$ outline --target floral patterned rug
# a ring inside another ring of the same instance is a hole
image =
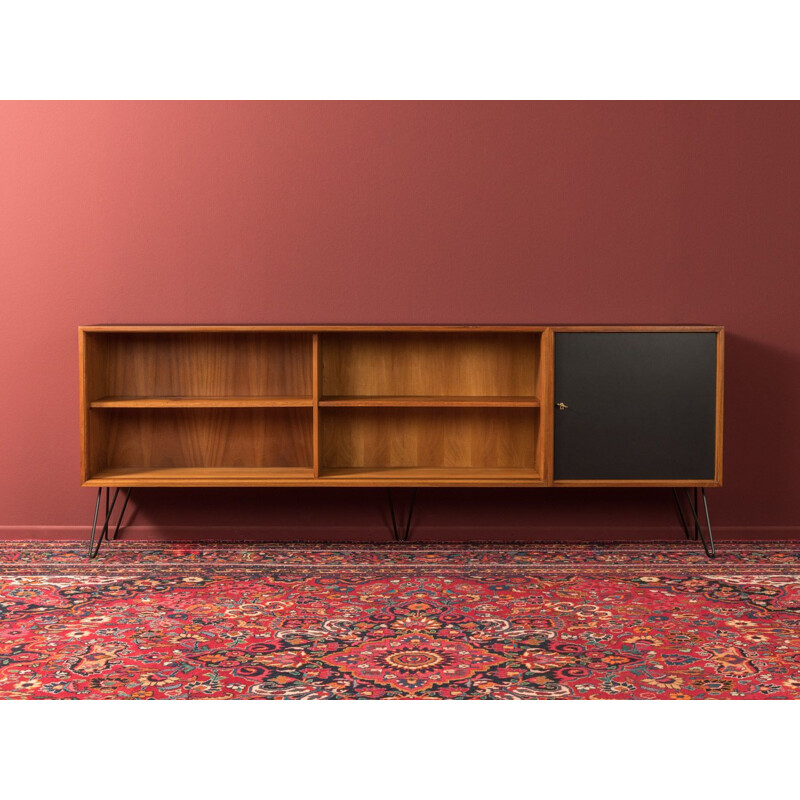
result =
[[[717,560],[707,560],[698,543],[685,541],[641,544],[443,544],[351,545],[112,542],[104,545],[97,560],[87,561],[85,542],[0,542],[0,698],[458,698],[462,699],[611,698],[800,698],[800,542],[722,542]]]

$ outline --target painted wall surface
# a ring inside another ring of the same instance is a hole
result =
[[[0,108],[0,536],[87,536],[95,491],[79,487],[77,325],[97,323],[381,323],[709,323],[727,326],[725,487],[709,492],[718,535],[800,536],[800,103],[744,102],[359,102],[177,102],[5,103]],[[418,495],[417,538],[502,538],[679,536],[668,490],[425,490]],[[386,538],[384,492],[380,490],[138,490],[129,536],[262,536],[268,538]]]

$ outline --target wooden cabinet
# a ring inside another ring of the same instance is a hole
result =
[[[610,328],[523,326],[93,326],[79,328],[83,485],[102,487],[171,486],[541,486],[579,484],[711,486],[721,483],[722,329],[707,326]]]

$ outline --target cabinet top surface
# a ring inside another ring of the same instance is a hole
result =
[[[302,332],[463,332],[474,331],[497,332],[542,332],[547,329],[558,331],[709,331],[717,332],[724,330],[723,326],[674,324],[661,325],[655,324],[604,325],[594,324],[566,325],[499,324],[439,325],[398,324],[388,325],[364,324],[355,325],[335,324],[287,324],[283,325],[259,324],[148,324],[144,325],[111,324],[79,326],[79,331],[86,332],[134,333],[149,332],[153,333],[170,332],[255,332],[259,331]]]

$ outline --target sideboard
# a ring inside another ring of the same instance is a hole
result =
[[[686,537],[700,539],[709,557],[715,553],[705,490],[722,484],[723,376],[724,328],[715,326],[619,326],[175,325],[101,325],[79,327],[81,454],[81,485],[98,488],[89,551],[93,558],[104,538],[115,538],[134,487],[314,486],[387,487],[395,539],[408,539],[413,504],[399,525],[391,490],[400,487],[475,487],[654,486],[671,488]],[[111,517],[121,491],[125,499],[115,527]]]

